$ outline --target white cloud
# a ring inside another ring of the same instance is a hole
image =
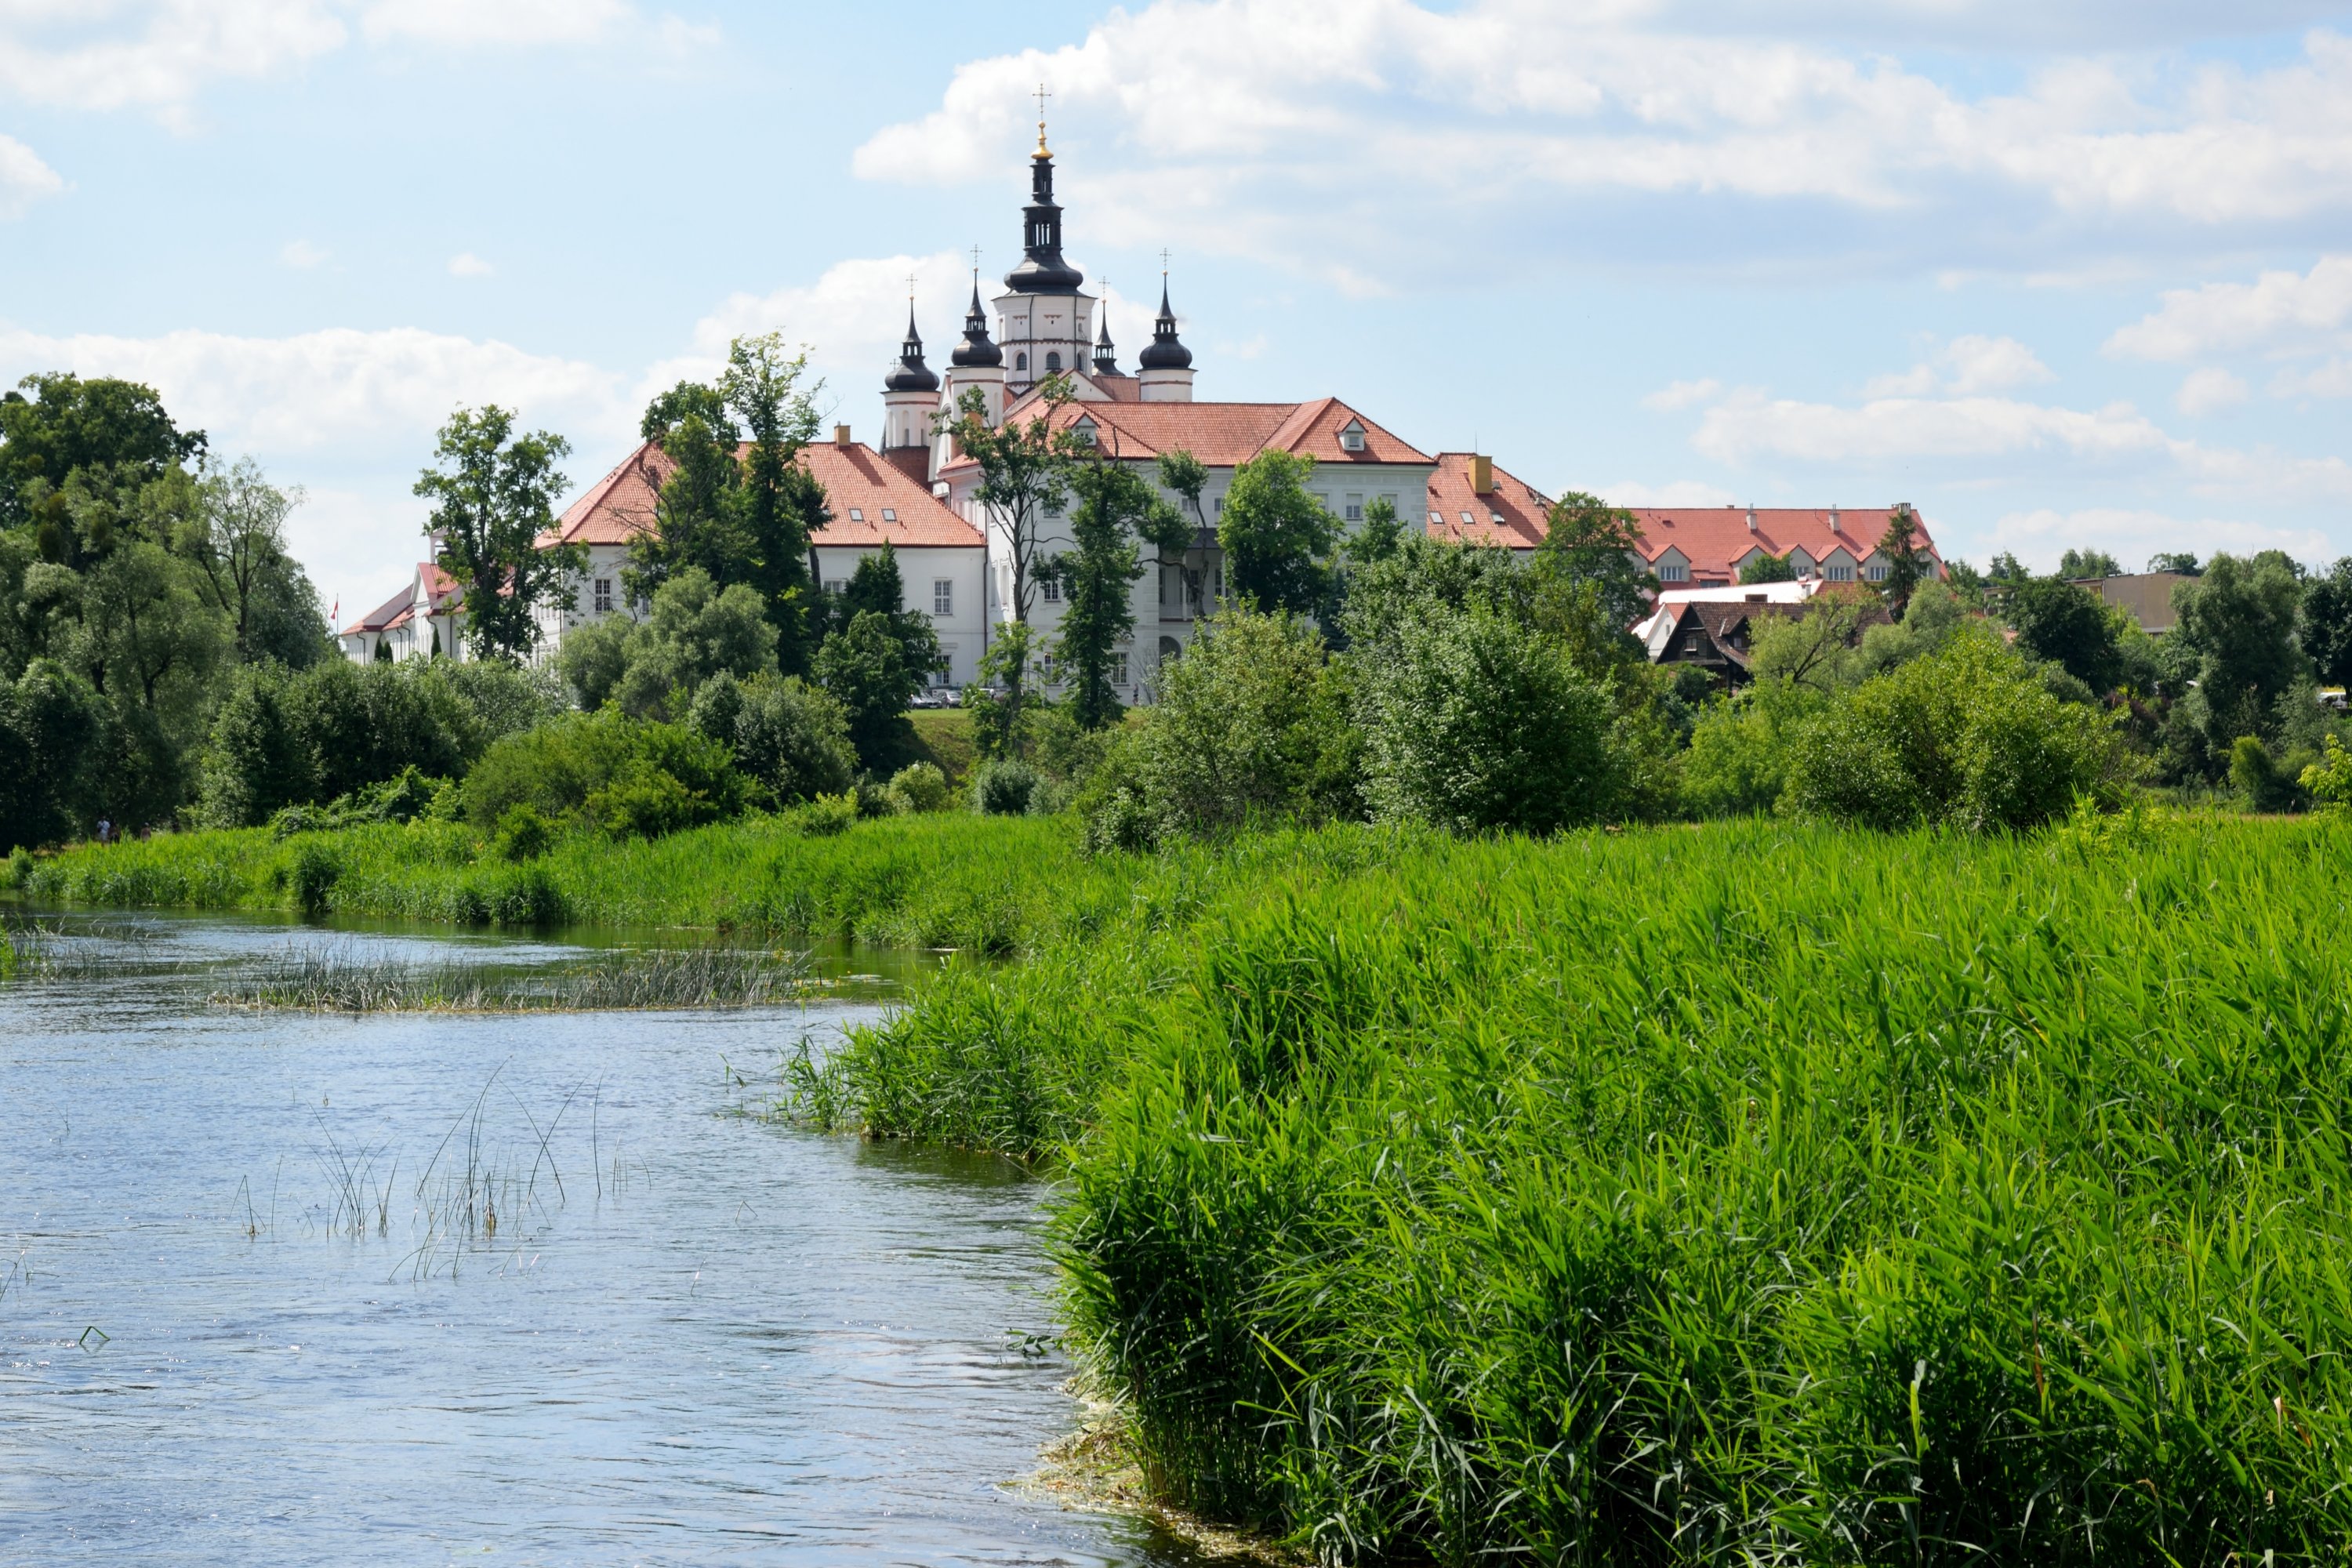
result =
[[[371,331],[339,328],[270,340],[186,330],[145,339],[93,335],[51,337],[0,327],[0,376],[10,383],[31,371],[57,369],[134,379],[156,387],[179,420],[210,431],[219,449],[284,453],[331,446],[425,455],[434,431],[456,405],[493,402],[520,408],[527,421],[552,424],[579,438],[610,438],[635,426],[635,408],[622,398],[622,377],[582,362],[534,354],[512,346],[406,328]]]
[[[215,79],[266,78],[336,49],[347,40],[347,31],[325,0],[122,0],[113,5],[75,5],[20,3],[0,8],[0,96],[80,109],[153,108],[173,119],[204,85]]]
[[[1388,268],[1459,264],[1465,226],[1476,224],[1482,260],[1559,253],[1562,200],[1739,199],[1738,227],[1694,248],[1687,228],[1653,238],[1682,266],[1749,267],[1774,254],[1816,254],[1877,236],[1949,267],[1968,248],[2045,268],[2071,249],[2144,248],[2151,233],[2201,237],[2220,226],[2292,225],[2352,207],[2352,37],[2311,32],[2298,58],[2263,71],[2225,65],[2166,72],[2097,57],[2062,60],[2004,94],[1986,94],[1882,54],[1673,27],[1639,0],[1563,6],[1529,0],[1477,0],[1443,12],[1406,0],[1158,0],[1133,12],[1114,12],[1075,44],[978,59],[959,67],[934,111],[877,132],[853,158],[860,176],[919,183],[1003,178],[1022,159],[1033,85],[1050,81],[1055,133],[1089,222],[1121,244],[1180,231],[1226,253],[1273,257],[1314,273],[1347,268],[1376,284]],[[1612,256],[1645,243],[1643,224],[1591,225]],[[1428,215],[1403,231],[1393,216],[1402,207]]]
[[[1739,464],[1767,458],[1856,468],[1941,462],[1969,482],[2078,469],[2086,464],[2104,471],[2188,485],[2200,493],[2291,501],[2352,500],[2352,467],[2337,457],[2305,458],[2264,448],[2250,450],[2213,447],[2168,433],[2126,402],[2084,411],[2000,397],[1880,397],[1851,406],[1775,398],[1745,389],[1706,411],[1692,439],[1696,451],[1719,462]]]
[[[0,133],[0,219],[18,217],[36,201],[59,193],[65,188],[64,180],[29,148],[12,138]]]
[[[1923,397],[1939,392],[1964,396],[2052,381],[2055,376],[2030,348],[2011,338],[1969,334],[1954,339],[1936,350],[1927,361],[1906,372],[1874,378],[1865,386],[1865,395],[1874,398]]]
[[[2159,310],[2114,333],[2105,346],[2107,353],[2128,358],[2178,362],[2222,353],[2266,350],[2307,351],[2344,341],[2343,331],[2352,321],[2352,256],[2333,255],[2321,258],[2305,275],[2282,269],[2262,273],[2252,284],[2211,283],[2196,289],[2167,290]]]
[[[2203,557],[2218,552],[2246,553],[2276,548],[2307,563],[2319,563],[2335,553],[2328,537],[2316,530],[2287,528],[2241,518],[2210,516],[2188,519],[2151,510],[2095,508],[2066,511],[2046,509],[2007,512],[1990,529],[1990,550],[2008,550],[2035,570],[2052,570],[2068,548],[2103,549],[2116,555],[2126,570],[2136,570],[2158,552],[2186,552]]]
[[[2274,398],[2335,398],[2352,397],[2352,357],[2337,356],[2308,370],[2285,370],[2273,379],[2268,390]]]
[[[1671,412],[1714,400],[1722,394],[1723,384],[1713,378],[1675,381],[1641,399],[1641,406],[1655,412]]]
[[[314,268],[329,259],[331,253],[306,239],[298,238],[289,242],[281,248],[280,260],[286,266],[298,269]]]
[[[372,44],[402,38],[457,46],[594,43],[635,16],[631,7],[618,0],[380,0],[367,8],[361,28]]]
[[[2244,404],[2250,394],[2246,382],[2233,374],[2219,367],[2206,367],[2191,372],[2183,381],[2175,397],[2176,405],[2186,416],[2204,417]]]
[[[446,267],[447,273],[454,277],[466,278],[492,276],[495,270],[492,265],[470,252],[463,252],[450,258]]]

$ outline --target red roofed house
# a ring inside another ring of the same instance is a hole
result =
[[[1643,532],[1645,561],[1663,586],[1730,584],[1747,562],[1764,555],[1787,556],[1800,577],[1818,576],[1829,582],[1883,581],[1889,564],[1876,551],[1877,542],[1898,508],[1813,510],[1726,506],[1718,507],[1633,509]],[[1916,546],[1928,553],[1933,576],[1944,575],[1942,562],[1921,521]]]
[[[462,587],[433,561],[418,563],[407,584],[380,606],[339,631],[339,641],[346,658],[359,663],[444,656],[462,658],[465,616]]]

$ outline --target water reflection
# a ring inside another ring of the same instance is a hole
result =
[[[323,1016],[202,1006],[219,973],[303,935],[256,921],[151,920],[132,972],[0,990],[0,1560],[172,1563],[438,1563],[490,1553],[500,1563],[1178,1563],[1185,1554],[1129,1521],[1077,1514],[1006,1487],[1073,1418],[1058,1358],[1028,1353],[1052,1312],[1037,1239],[1039,1188],[997,1161],[824,1138],[761,1117],[781,1052],[871,1011],[871,1002],[703,1015]],[[378,931],[366,939],[438,960],[463,950],[519,963],[577,949]]]

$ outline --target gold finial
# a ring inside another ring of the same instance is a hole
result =
[[[1046,142],[1045,101],[1052,94],[1042,81],[1034,92],[1039,103],[1038,140],[1036,151],[1032,156],[1037,159],[1050,159],[1051,153]]]

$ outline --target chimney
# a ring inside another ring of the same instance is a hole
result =
[[[837,447],[845,447],[853,446],[852,426],[844,423],[835,426],[834,434],[834,442]]]
[[[1746,525],[1748,531],[1755,532],[1758,529],[1758,522],[1756,510],[1751,502],[1746,510]]]
[[[1834,502],[1828,513],[1829,529],[1833,532],[1842,531],[1840,510]]]
[[[1490,457],[1473,454],[1470,460],[1470,479],[1474,493],[1482,496],[1495,494],[1492,460]]]

